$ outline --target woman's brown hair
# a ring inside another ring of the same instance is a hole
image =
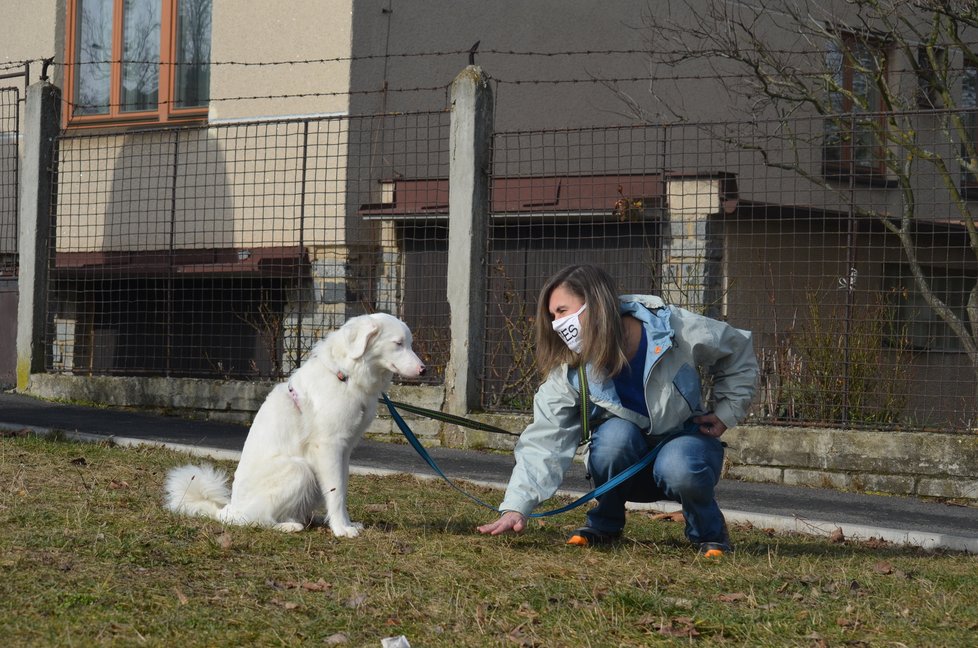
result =
[[[609,377],[616,375],[627,365],[619,306],[615,283],[611,276],[603,269],[590,265],[571,265],[561,270],[547,280],[539,294],[535,326],[537,367],[542,380],[546,380],[552,371],[564,363],[574,367],[580,362],[585,362]],[[553,318],[549,311],[549,303],[552,292],[560,285],[587,303],[587,309],[582,315],[582,348],[580,354],[574,354],[552,329]]]

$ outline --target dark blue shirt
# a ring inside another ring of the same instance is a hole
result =
[[[627,366],[613,378],[614,385],[623,406],[630,410],[647,417],[649,414],[645,400],[644,379],[645,362],[647,355],[648,343],[644,326],[642,326],[639,347]]]

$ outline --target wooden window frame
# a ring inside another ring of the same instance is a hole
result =
[[[161,6],[160,45],[160,67],[157,110],[143,111],[121,111],[123,31],[123,12],[124,0],[113,0],[112,54],[110,60],[109,104],[107,113],[95,115],[74,115],[77,76],[76,51],[78,32],[78,11],[81,0],[66,0],[65,61],[65,102],[66,108],[63,112],[63,126],[67,128],[102,127],[120,125],[170,124],[174,123],[205,122],[208,115],[208,107],[178,108],[174,105],[176,66],[177,32],[176,28],[180,0],[158,0]]]
[[[971,60],[966,58],[962,72],[962,99],[959,105],[960,114],[965,122],[964,126],[965,134],[971,137],[970,145],[978,149],[978,60]],[[961,178],[961,190],[966,200],[978,200],[978,179],[962,166],[960,174]],[[975,104],[968,106],[964,105],[964,83],[968,76],[973,76],[975,99]],[[968,154],[966,143],[962,142],[960,146],[960,151],[962,158],[966,158]]]
[[[826,176],[845,178],[851,176],[860,181],[864,181],[874,184],[879,182],[886,183],[887,177],[885,165],[885,142],[877,142],[874,147],[878,153],[876,165],[868,166],[855,160],[853,137],[856,129],[852,118],[840,119],[840,126],[848,125],[849,137],[836,146],[840,151],[840,160],[823,159],[824,172]],[[853,85],[855,73],[855,59],[853,52],[857,46],[865,46],[881,56],[883,64],[880,72],[885,79],[888,75],[888,64],[889,60],[887,44],[884,39],[844,32],[834,44],[841,45],[842,67],[842,86],[850,95],[853,91]],[[875,114],[881,129],[885,128],[885,116],[886,108],[884,98],[881,93],[877,106],[861,114]],[[859,113],[853,113],[853,100],[846,94],[842,94],[842,114],[849,113],[858,117]],[[823,152],[829,146],[826,142]]]

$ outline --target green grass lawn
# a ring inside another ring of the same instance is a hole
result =
[[[925,551],[875,542],[834,544],[825,539],[739,527],[730,530],[738,551],[719,561],[699,558],[683,539],[682,524],[632,512],[621,545],[588,550],[562,545],[568,530],[582,523],[581,509],[550,519],[518,537],[483,537],[473,527],[494,517],[440,483],[406,476],[351,478],[350,515],[367,526],[357,539],[336,539],[325,528],[292,534],[177,517],[162,508],[162,483],[167,468],[187,461],[186,456],[166,450],[121,448],[8,435],[0,439],[0,634],[4,646],[232,646],[323,645],[380,646],[382,638],[404,634],[413,646],[637,646],[660,645],[802,646],[962,646],[978,644],[978,556]],[[492,502],[502,494],[473,486],[472,490]]]

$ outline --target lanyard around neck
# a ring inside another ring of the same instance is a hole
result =
[[[581,401],[580,399],[582,433],[579,445],[584,445],[590,441],[591,433],[589,421],[590,398],[585,365],[582,361],[578,368],[578,372],[580,387]]]

